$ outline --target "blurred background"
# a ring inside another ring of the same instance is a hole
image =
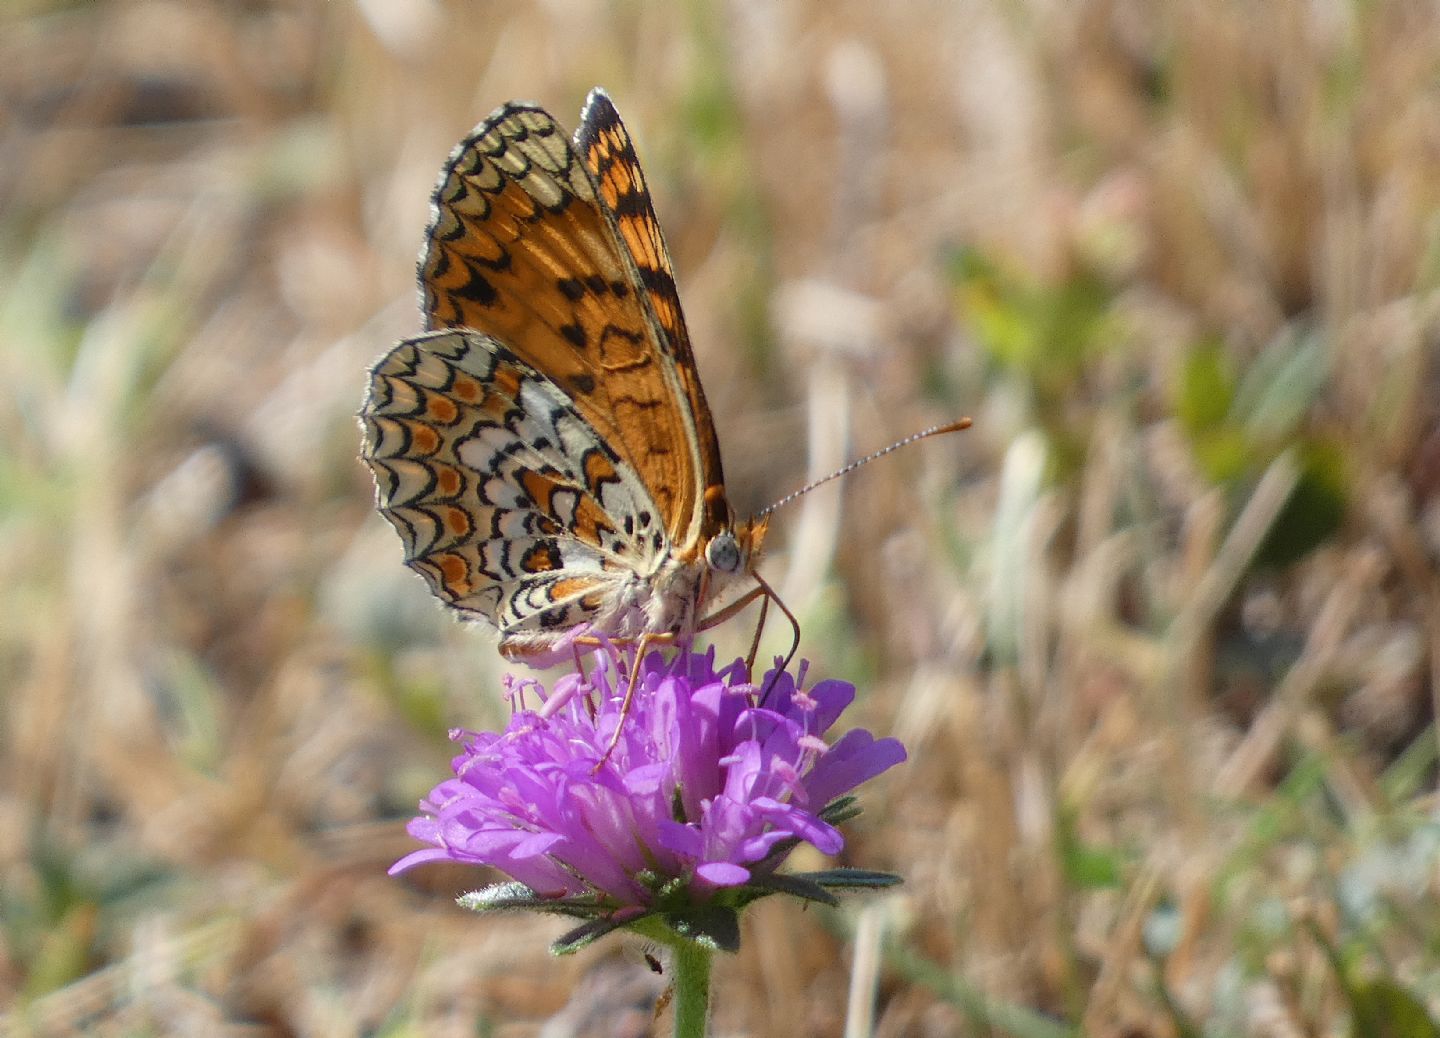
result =
[[[1432,1036],[1440,983],[1435,698],[1440,691],[1440,221],[1440,7],[1396,0],[1297,3],[763,0],[465,0],[6,0],[0,15],[0,1027],[16,1035],[647,1035],[663,980],[622,940],[558,961],[545,951],[563,921],[468,916],[450,898],[496,877],[444,866],[387,879],[418,799],[448,771],[447,728],[503,724],[494,637],[452,621],[406,568],[356,453],[366,366],[418,325],[413,276],[434,177],[454,142],[505,99],[535,99],[572,129],[589,88],[605,85],[634,133],[668,238],[737,507],[758,510],[807,478],[925,426],[970,413],[975,428],[907,449],[778,514],[762,570],[800,614],[814,670],[861,686],[854,722],[906,741],[912,759],[870,787],[842,862],[902,872],[905,886],[828,912],[762,902],[717,977],[716,1035]],[[749,620],[721,635],[743,649]]]

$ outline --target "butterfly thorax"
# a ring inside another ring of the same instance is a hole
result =
[[[688,549],[671,549],[649,575],[638,574],[626,586],[627,615],[597,618],[597,627],[607,628],[606,619],[615,627],[604,632],[619,638],[637,638],[645,634],[690,635],[703,626],[704,617],[729,596],[733,588],[752,576],[768,522],[764,521],[729,522]]]

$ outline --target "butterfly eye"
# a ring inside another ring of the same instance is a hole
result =
[[[713,570],[729,573],[735,573],[741,566],[741,554],[733,533],[729,529],[721,532],[709,541],[705,550],[707,564]]]

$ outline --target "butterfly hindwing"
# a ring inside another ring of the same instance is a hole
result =
[[[651,565],[664,543],[645,490],[630,467],[574,407],[569,397],[553,382],[487,335],[456,329],[403,340],[375,367],[362,417],[367,445],[365,457],[377,479],[380,509],[401,535],[408,564],[424,576],[436,595],[456,609],[491,619],[509,637],[531,628],[569,627],[590,618],[605,606],[605,596]]]

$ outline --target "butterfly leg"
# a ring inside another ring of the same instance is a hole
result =
[[[700,620],[696,625],[696,631],[702,631],[707,630],[724,622],[746,607],[757,598],[767,594],[773,598],[773,594],[759,577],[752,574],[759,585],[715,613]]]
[[[650,645],[674,640],[674,634],[662,633],[658,634],[644,633],[637,640],[637,649],[626,686],[615,729],[604,752],[593,770],[598,773],[609,759],[617,745],[630,709],[644,657]]]
[[[792,644],[779,668],[774,672],[777,676],[786,670],[798,652],[801,634],[800,625],[796,617],[774,590],[758,573],[751,573],[752,578],[756,581],[757,587],[746,597],[746,601],[758,595],[763,595],[767,603],[772,600],[790,623],[793,633]],[[768,683],[759,693],[759,701],[763,703],[769,691]],[[757,630],[756,643],[758,644],[759,633]]]
[[[761,596],[761,609],[752,640],[746,659],[746,673],[753,678],[754,667],[764,626],[768,615],[770,600],[769,596]]]
[[[791,624],[793,635],[792,644],[780,668],[781,673],[785,670],[798,652],[801,632],[798,619],[768,583],[755,572],[750,575],[757,585],[735,601],[700,621],[697,626],[697,630],[706,630],[723,622],[747,606],[757,598],[763,598],[762,614],[753,639],[750,654],[747,660],[747,668],[752,671],[769,601],[773,601]],[[762,690],[761,697],[762,701],[766,690]]]
[[[581,639],[577,639],[570,646],[576,671],[579,676],[582,688],[589,687],[589,681],[584,662],[578,643]],[[587,695],[585,701],[590,704],[588,709],[592,719],[595,711],[593,704],[593,698]]]

